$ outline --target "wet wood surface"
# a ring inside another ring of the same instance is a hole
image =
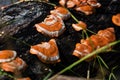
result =
[[[0,0],[0,7],[6,6],[14,3],[15,2],[19,1],[17,0]]]

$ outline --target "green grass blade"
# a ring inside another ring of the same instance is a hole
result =
[[[86,30],[83,30],[84,34],[85,32],[86,38],[90,38],[89,37],[87,33]]]
[[[49,2],[48,2],[46,3],[48,4],[55,7],[57,5]]]
[[[82,39],[85,39],[84,31],[82,31]]]
[[[102,58],[99,56],[96,57],[102,62],[102,63],[105,67],[105,68],[109,69],[109,68]]]
[[[111,73],[113,78],[115,79],[113,80],[117,80],[116,76],[112,73]]]
[[[67,9],[73,19],[78,23],[80,21],[69,11],[66,7],[66,11]]]
[[[50,71],[48,74],[43,80],[48,80],[48,79],[53,73],[53,71]]]
[[[87,31],[93,34],[97,34],[96,33],[88,29],[86,29]]]
[[[114,66],[116,67],[113,67],[111,72],[113,72],[113,70],[114,70],[119,66]]]
[[[98,57],[98,62],[100,66],[101,74],[102,72],[102,76],[104,79],[104,74],[103,67],[102,67],[100,59]]]
[[[114,50],[110,50],[110,52],[120,53],[120,51]]]
[[[109,80],[111,80],[112,79],[112,75],[110,74],[109,76]]]

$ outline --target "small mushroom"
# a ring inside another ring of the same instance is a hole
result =
[[[25,63],[26,62],[21,59],[21,58],[15,56],[17,56],[17,52],[13,50],[3,50],[1,51],[0,52],[0,68],[7,72],[11,72],[15,74],[16,75],[21,75],[21,72],[26,68],[27,64]]]
[[[48,42],[43,42],[40,44],[36,44],[38,45],[31,46],[30,53],[33,54],[37,55],[37,56],[41,61],[45,63],[52,64],[59,62],[60,62],[59,55],[59,53],[57,45],[55,39],[52,39]]]
[[[55,7],[55,9],[50,11],[51,14],[54,15],[58,16],[62,18],[62,20],[66,20],[70,17],[70,13],[67,11],[69,10],[67,10],[63,7]]]
[[[72,24],[72,27],[77,31],[83,30],[86,29],[87,25],[82,21],[80,21],[76,24]]]
[[[67,0],[60,0],[59,3],[60,4],[63,6],[65,6]]]
[[[101,6],[100,2],[99,4],[97,0],[87,0],[87,3],[93,7],[95,7],[96,8]]]
[[[115,25],[120,26],[120,13],[117,14],[112,16],[112,21]]]
[[[67,8],[74,8],[72,7],[76,6],[75,2],[71,0],[69,0],[66,5],[67,5]]]
[[[16,51],[12,50],[3,50],[1,51],[0,52],[0,63],[7,62],[11,61],[15,59],[17,55]]]
[[[39,32],[50,37],[57,37],[62,34],[65,30],[65,25],[63,21],[59,16],[54,15],[50,15],[46,18],[45,19],[43,22],[36,24],[35,25],[36,28],[38,32]]]
[[[85,5],[81,6],[77,6],[75,9],[76,11],[80,11],[86,14],[87,15],[89,15],[93,13],[94,9],[92,6],[88,5]]]

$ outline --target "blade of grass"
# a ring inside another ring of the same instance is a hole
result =
[[[114,50],[110,50],[110,52],[120,53],[120,51]]]
[[[87,31],[93,34],[97,34],[96,33],[88,29],[86,29]]]
[[[113,76],[114,80],[117,80],[116,76],[112,73],[110,74]]]
[[[72,68],[78,64],[91,57],[96,54],[98,54],[102,52],[107,51],[105,50],[112,46],[117,44],[120,43],[120,40],[113,42],[109,44],[98,49],[87,55],[79,60],[75,62],[69,66],[65,68],[52,77],[48,80],[53,80],[59,75],[63,73]]]
[[[114,80],[118,80],[114,74],[112,73],[110,73],[109,78],[109,80]],[[112,79],[112,78],[113,78],[114,79]]]
[[[93,67],[92,72],[96,64],[96,57],[93,62]]]
[[[109,80],[112,80],[112,74],[109,75]]]
[[[48,80],[48,79],[53,73],[53,71],[50,71],[47,75],[43,80]]]
[[[83,30],[84,34],[85,32],[86,38],[90,38],[89,37],[87,33],[86,30]]]
[[[80,21],[69,11],[66,7],[66,9],[70,14],[73,19],[78,23]]]
[[[49,2],[48,2],[46,3],[55,7],[57,5]]]
[[[119,66],[116,66],[112,68],[111,72],[113,72],[113,70],[114,70]]]
[[[109,69],[109,68],[102,58],[99,56],[97,56],[98,60],[100,60],[101,63],[102,61],[102,63],[105,67],[105,68]]]
[[[102,78],[104,78],[104,74],[105,74],[103,70],[103,68],[101,64],[101,62],[99,58],[97,58],[98,60],[99,66],[100,64],[100,69],[102,74]]]
[[[85,39],[84,32],[82,30],[82,39]]]
[[[117,79],[113,72],[118,66],[114,66],[116,67],[113,67],[109,76],[109,80],[113,80],[112,79],[113,76],[114,80],[118,80]]]

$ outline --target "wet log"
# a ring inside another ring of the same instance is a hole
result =
[[[29,44],[29,40],[31,44],[35,44],[37,42],[32,41],[32,39],[37,41],[37,39],[33,39],[33,35],[38,38],[39,37],[40,39],[40,34],[36,31],[34,26],[35,24],[36,23],[41,22],[49,13],[54,7],[44,2],[30,1],[25,1],[27,2],[22,2],[13,4],[6,7],[5,9],[1,10],[0,15],[0,50],[8,49],[12,49],[16,51],[17,51],[18,54],[16,55],[25,60],[28,66],[27,69],[23,72],[22,76],[27,76],[34,80],[41,80],[50,72],[50,68],[49,68],[37,59],[37,57],[30,55],[29,51],[30,45],[27,45],[23,42],[25,42]],[[0,78],[1,80],[6,79],[10,80],[12,79],[6,76],[0,76]]]
[[[28,75],[29,76],[34,80],[42,80],[46,75],[49,71],[49,69],[46,70],[48,71],[45,71],[47,67],[46,66],[46,64],[41,63],[36,56],[30,55],[29,52],[30,46],[33,45],[37,44],[41,42],[49,41],[50,39],[49,37],[45,36],[40,33],[37,32],[34,26],[35,24],[44,20],[44,19],[49,13],[53,8],[54,7],[45,3],[33,2],[21,2],[23,3],[15,4],[14,4],[8,7],[1,12],[0,13],[0,50],[5,49],[13,49],[17,51],[18,52],[18,56],[22,57],[27,63],[29,66],[25,72],[26,73],[22,73],[26,76]],[[72,9],[69,9],[74,16],[79,20],[81,20],[85,22],[88,26],[87,28],[92,31],[97,33],[99,30],[104,29],[108,27],[112,27],[115,29],[116,39],[117,40],[119,40],[120,38],[120,27],[117,26],[112,23],[111,18],[113,14],[120,13],[120,2],[119,4],[118,0],[114,0],[107,2],[104,0],[97,0],[101,3],[102,7],[98,8],[94,14],[87,16],[81,13],[82,12],[77,12]],[[55,74],[66,67],[71,64],[78,59],[72,55],[72,53],[75,47],[75,44],[79,42],[82,37],[82,31],[77,32],[71,27],[72,23],[76,23],[74,19],[73,21],[73,18],[71,18],[65,21],[64,20],[66,27],[66,31],[60,36],[54,39],[58,42],[57,43],[59,50],[61,61],[60,63],[53,65],[47,65],[48,66],[53,70]],[[96,64],[94,67],[93,64],[94,61],[90,61],[92,62],[83,62],[80,64],[79,64],[72,69],[73,72],[69,71],[63,74],[66,75],[84,77],[86,77],[86,74],[88,69],[88,65],[89,65],[91,72],[90,77],[95,77],[98,73],[99,64]],[[120,59],[119,53],[120,45],[120,44],[113,46],[113,49],[119,51],[117,52],[111,52],[100,54],[100,55],[106,63],[110,68],[110,69],[115,66],[120,66],[120,62],[117,61]],[[87,32],[89,36],[93,34],[88,31]],[[58,2],[54,2],[57,4],[58,6]]]

